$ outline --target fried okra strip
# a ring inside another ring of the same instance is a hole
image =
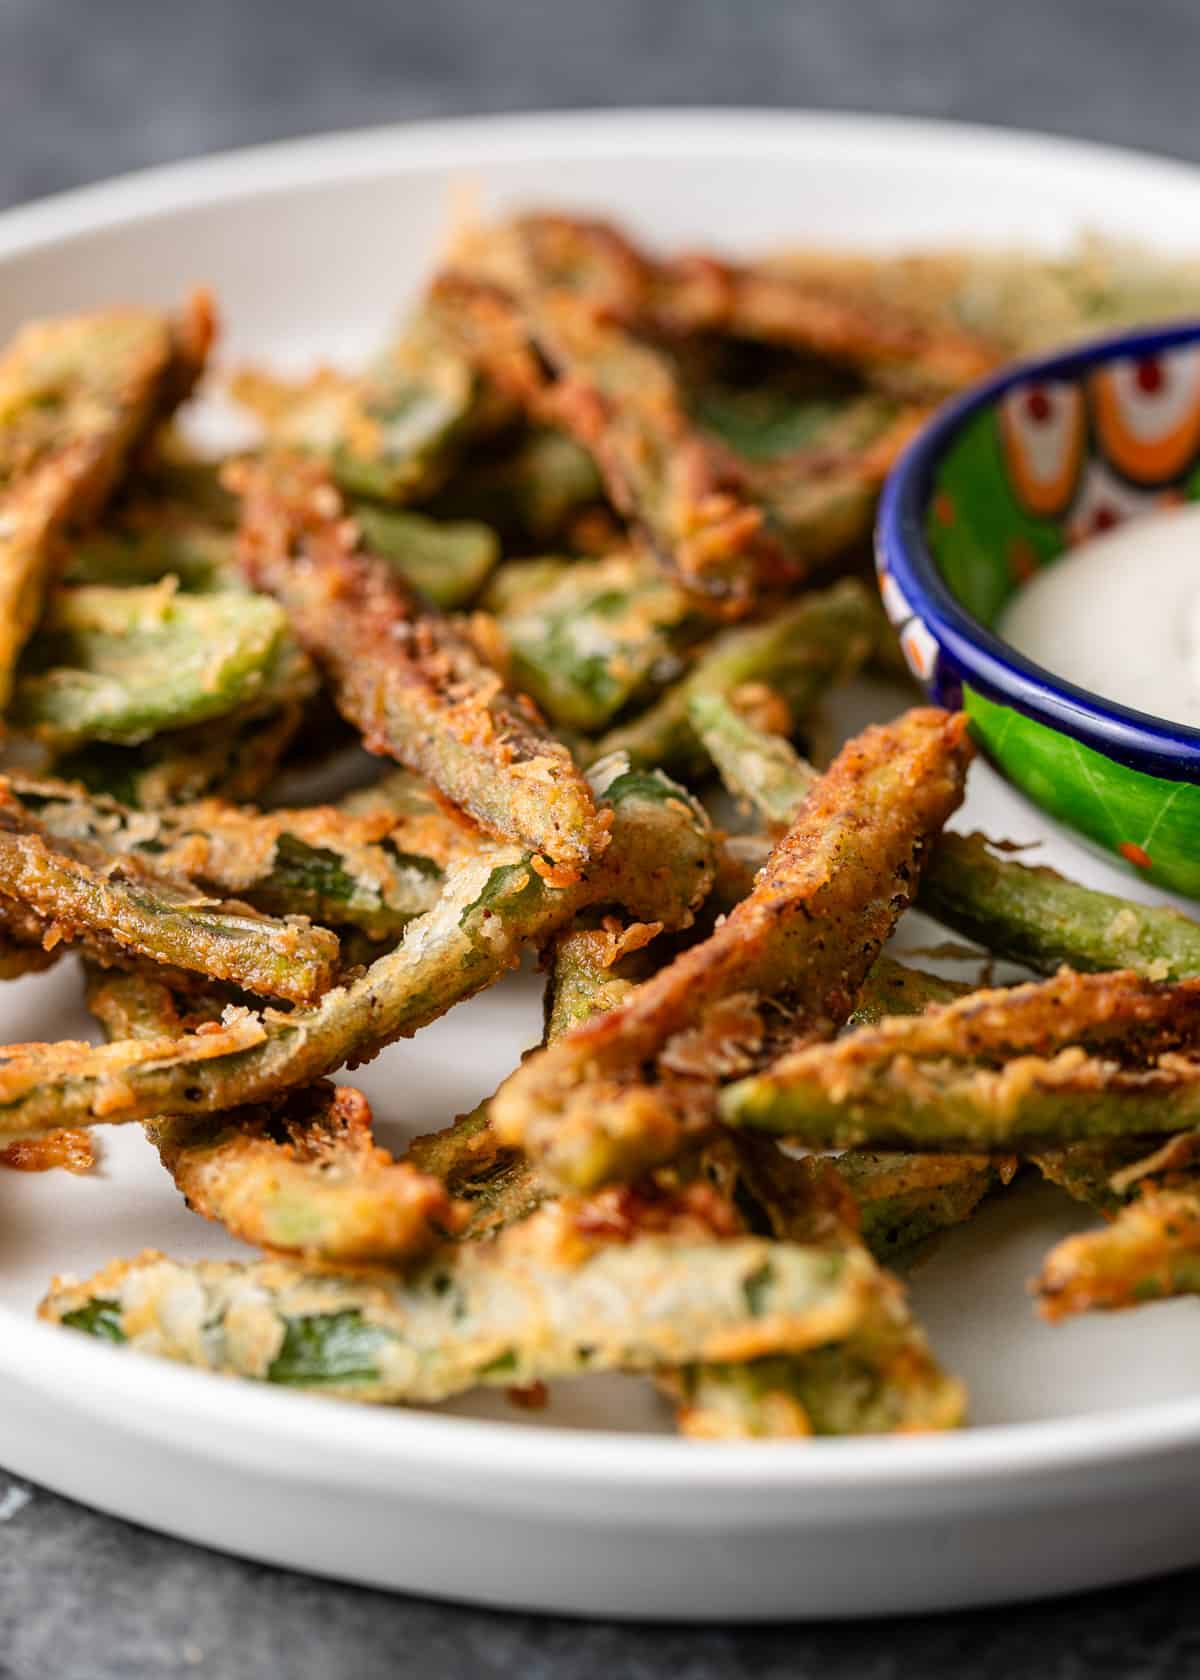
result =
[[[157,419],[187,393],[202,364],[213,329],[209,304],[199,296],[175,329],[165,316],[130,309],[30,323],[20,330],[0,358],[0,708],[8,703],[16,661],[39,616],[46,588],[56,569],[56,544],[66,528],[94,517],[118,482],[133,449]]]
[[[486,845],[449,871],[436,907],[409,924],[399,945],[378,958],[361,978],[328,992],[313,1007],[258,1016],[236,1011],[228,1022],[173,1040],[118,1042],[99,1048],[75,1043],[11,1046],[0,1054],[0,1139],[31,1135],[69,1123],[131,1121],[164,1113],[201,1114],[261,1102],[287,1088],[323,1077],[346,1061],[357,1066],[397,1037],[408,1036],[515,967],[525,946],[542,944],[586,904],[617,902],[637,884],[621,873],[620,858],[641,843],[623,832],[645,822],[654,825],[664,866],[653,889],[658,896],[675,878],[669,861],[687,853],[680,836],[698,822],[691,803],[679,797],[647,801],[642,785],[611,783],[605,796],[612,815],[613,865],[601,859],[584,878],[562,887],[537,855],[512,846]],[[699,873],[689,864],[678,875],[677,915],[685,916]]]
[[[332,487],[317,473],[293,466],[243,469],[239,483],[245,500],[239,556],[252,583],[280,597],[299,641],[321,664],[340,711],[362,731],[367,749],[386,754],[429,777],[442,794],[490,831],[519,840],[564,866],[578,868],[601,850],[606,840],[589,789],[565,748],[549,736],[458,632],[404,589],[384,562],[358,547]]]
[[[454,446],[480,417],[481,389],[475,370],[441,329],[435,313],[422,308],[402,335],[363,376],[350,376],[325,367],[304,381],[289,381],[255,370],[245,370],[233,380],[232,393],[262,423],[271,447],[311,456],[326,466],[343,491],[386,502],[407,502],[428,494],[442,482],[449,468]]]
[[[1144,1193],[1120,1209],[1108,1225],[1064,1239],[1048,1254],[1035,1285],[1041,1315],[1052,1320],[1088,1310],[1116,1310],[1170,1297],[1200,1292],[1200,1186],[1193,1182],[1182,1188],[1148,1186]]]
[[[603,729],[620,711],[660,689],[683,669],[680,653],[689,631],[695,636],[697,614],[685,593],[663,577],[643,556],[617,555],[596,561],[577,561],[563,567],[546,589],[525,591],[507,610],[502,606],[496,616],[506,650],[508,672],[515,686],[528,693],[557,725],[590,733]]]
[[[408,921],[432,908],[441,889],[447,847],[437,843],[437,855],[407,849],[396,820],[383,809],[373,816],[353,816],[331,805],[261,811],[213,799],[153,812],[136,811],[102,795],[89,797],[70,783],[17,776],[6,784],[49,835],[59,840],[88,842],[110,855],[140,858],[156,871],[244,901],[270,915],[302,915],[331,926],[355,926],[375,939],[399,934]],[[456,827],[462,838],[455,857],[478,849],[478,837],[447,819],[435,841]]]
[[[715,1080],[768,1060],[773,1036],[828,1032],[850,1014],[862,979],[910,898],[928,842],[961,800],[969,750],[962,719],[934,710],[916,710],[889,727],[871,728],[847,746],[809,795],[792,828],[774,850],[753,891],[713,932],[644,984],[623,1004],[527,1060],[493,1099],[493,1120],[502,1142],[524,1148],[555,1183],[575,1190],[626,1177],[671,1157],[688,1131],[712,1118]]]
[[[1132,969],[1153,979],[1170,980],[1200,974],[1200,924],[1172,908],[1144,906],[1070,882],[1051,869],[997,856],[984,835],[943,835],[922,883],[919,907],[948,927],[1000,955],[1047,973],[1064,963],[1082,970]]]
[[[43,1318],[189,1364],[244,1377],[374,1402],[432,1403],[481,1384],[517,1385],[606,1369],[647,1370],[692,1359],[726,1360],[821,1345],[857,1327],[872,1293],[874,1271],[867,1257],[746,1238],[718,1241],[652,1235],[610,1245],[590,1242],[567,1204],[555,1204],[487,1243],[466,1243],[431,1258],[404,1278],[310,1272],[285,1262],[183,1264],[152,1255],[111,1265],[83,1285],[55,1283],[40,1310]]]
[[[261,699],[276,682],[287,629],[285,615],[274,600],[239,592],[183,596],[169,579],[145,588],[94,586],[58,590],[29,648],[18,677],[10,718],[17,727],[28,729],[53,746],[63,748],[89,739],[134,746],[155,734],[223,718]]]
[[[825,591],[809,593],[782,609],[767,622],[728,630],[698,652],[689,672],[633,721],[610,730],[595,746],[597,756],[613,750],[626,751],[634,764],[660,765],[683,775],[704,769],[708,758],[696,735],[688,710],[695,697],[709,695],[727,696],[748,684],[766,684],[784,700],[795,720],[802,720],[829,686],[853,674],[870,653],[877,623],[874,606],[861,582],[846,579]]]
[[[761,590],[779,587],[801,574],[799,561],[769,529],[763,511],[746,492],[743,470],[729,452],[695,426],[686,412],[677,375],[666,356],[598,314],[587,299],[565,290],[528,290],[519,297],[480,279],[451,272],[434,283],[434,302],[462,345],[500,389],[522,405],[533,420],[563,428],[591,454],[613,505],[639,531],[664,573],[714,617],[739,617],[751,610]]]
[[[339,961],[336,935],[299,919],[281,921],[211,899],[134,858],[120,859],[89,841],[52,838],[14,797],[8,784],[0,783],[0,895],[43,920],[48,941],[89,942],[97,935],[105,955],[113,947],[128,955],[229,982],[257,995],[310,1003],[331,985]]]

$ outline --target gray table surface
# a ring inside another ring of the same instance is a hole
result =
[[[1200,16],[1195,0],[900,0],[534,0],[191,0],[0,0],[0,206],[136,167],[240,144],[368,123],[471,112],[660,103],[760,104],[876,110],[1038,127],[1160,150],[1200,161],[1200,124],[1195,120]],[[969,1675],[972,1680],[1174,1679],[1200,1670],[1200,1574],[1031,1608],[892,1623],[757,1630],[626,1628],[484,1613],[331,1585],[231,1560],[143,1532],[6,1477],[0,1469],[0,1680],[138,1680],[179,1675],[245,1680],[514,1675],[692,1680],[754,1676],[830,1680]]]

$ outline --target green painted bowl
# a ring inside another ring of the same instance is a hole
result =
[[[1110,702],[1033,663],[999,638],[993,627],[1013,594],[1073,545],[1111,526],[1200,496],[1200,324],[1115,337],[1008,370],[945,408],[910,446],[885,485],[876,532],[877,570],[883,601],[913,673],[936,703],[967,710],[974,735],[991,761],[1034,802],[1108,854],[1162,887],[1200,899],[1200,732]]]

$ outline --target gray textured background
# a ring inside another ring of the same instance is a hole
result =
[[[0,0],[0,204],[193,153],[306,132],[433,115],[555,107],[706,102],[865,109],[1036,126],[1199,158],[1200,5],[1192,0],[829,0],[821,5],[768,0],[346,0]],[[331,1586],[207,1554],[100,1517],[36,1489],[24,1504],[0,1470],[0,1680],[161,1680],[174,1675],[239,1680],[478,1676],[716,1680],[891,1680],[911,1676],[980,1680],[1174,1680],[1200,1671],[1200,1574],[1056,1605],[903,1623],[752,1631],[629,1629],[483,1614]]]

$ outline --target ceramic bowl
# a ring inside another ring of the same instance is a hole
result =
[[[898,462],[882,497],[876,537],[878,577],[884,604],[914,675],[937,703],[965,708],[982,749],[1007,778],[1049,814],[1156,885],[1200,899],[1200,729],[1181,726],[1102,698],[1024,657],[995,632],[1009,599],[1071,547],[1120,523],[1200,498],[1200,323],[1111,337],[1011,368],[942,409]]]

